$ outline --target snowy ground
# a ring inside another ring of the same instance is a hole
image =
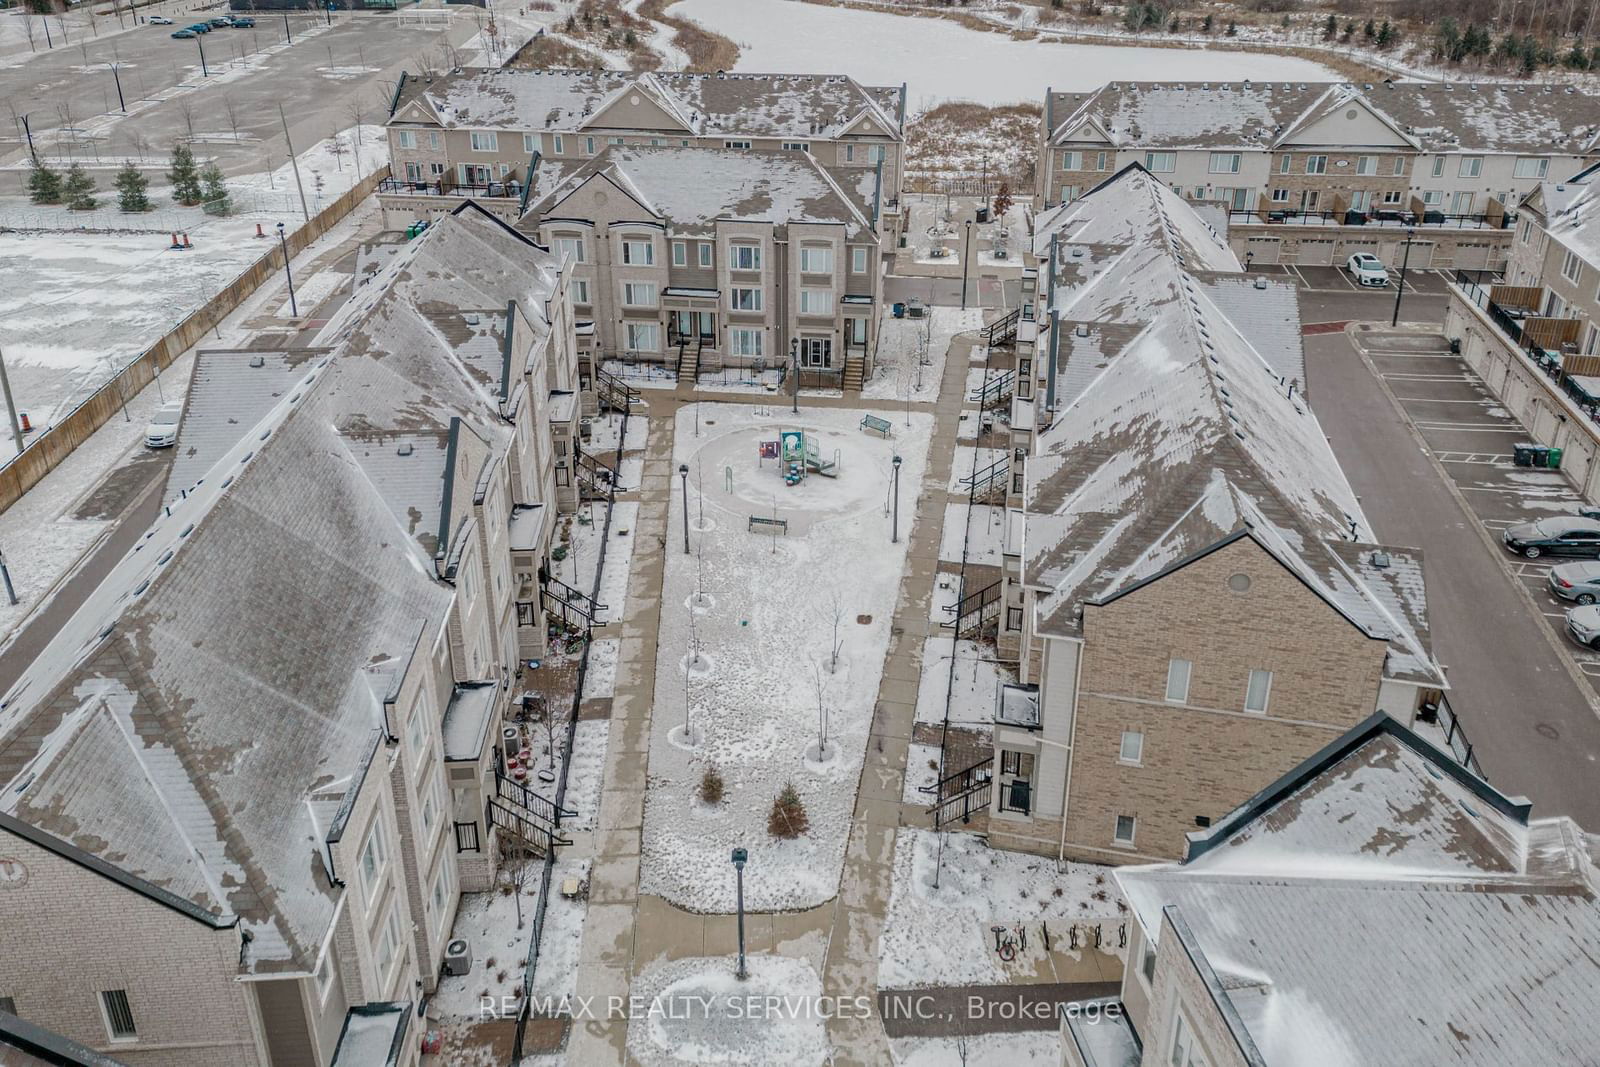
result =
[[[909,745],[903,788],[902,801],[906,803],[926,806],[932,803],[933,798],[931,792],[925,792],[924,788],[931,790],[939,780],[938,768],[940,753],[940,746],[914,742]]]
[[[583,700],[607,698],[614,696],[616,673],[620,641],[614,637],[595,641],[591,644],[582,696]]]
[[[1062,1061],[1062,1035],[1058,1029],[1009,1033],[972,1034],[959,1040],[953,1037],[890,1039],[892,1061],[900,1067],[967,1067],[971,1065],[1005,1065],[1009,1067],[1054,1067]]]
[[[622,430],[623,416],[615,411],[593,417],[591,421],[591,437],[584,449],[587,453],[609,459],[616,451]],[[648,443],[648,419],[635,416],[628,419],[627,438],[623,444],[624,452],[644,450]]]
[[[986,205],[982,197],[948,197],[936,194],[908,194],[906,234],[912,257],[919,264],[959,264],[967,241],[966,220],[976,218],[976,209]],[[980,266],[1022,269],[1022,256],[1031,228],[1032,209],[1029,203],[1013,201],[1003,220],[997,217],[986,223],[973,223],[970,249]],[[934,247],[941,247],[949,253],[937,258],[933,254]],[[1004,246],[1008,251],[1007,257],[997,257],[995,249]],[[1013,190],[1013,196],[1025,197],[1025,192]]]
[[[566,558],[551,564],[555,576],[586,595],[592,592],[607,504],[595,502],[584,506],[577,515],[568,520],[561,540],[570,547]],[[616,622],[626,618],[626,596],[638,510],[638,502],[618,502],[612,521],[604,574],[597,601],[606,608],[601,621]],[[581,522],[579,516],[591,518],[589,523]]]
[[[961,583],[958,575],[947,573],[939,573],[936,578],[930,602],[930,620],[937,622],[948,622],[954,618],[954,610],[958,606],[961,595]]]
[[[695,557],[667,546],[640,889],[694,911],[727,912],[734,909],[732,880],[703,878],[702,871],[724,869],[729,848],[741,844],[759,859],[761,875],[746,884],[746,906],[756,911],[816,906],[834,896],[908,541],[892,545],[886,508],[891,456],[902,454],[902,506],[911,510],[923,475],[932,418],[919,412],[890,442],[858,431],[863,409],[804,410],[797,424],[819,437],[822,454],[842,456],[839,479],[813,475],[799,486],[785,487],[773,460],[758,464],[758,442],[777,438],[780,427],[791,426],[787,412],[764,416],[748,406],[701,405],[702,437],[692,437],[693,410],[679,410],[674,461],[704,466],[705,522],[691,478],[691,526],[700,526]],[[811,831],[795,841],[773,841],[765,828],[773,799],[786,781],[793,781],[806,806]],[[705,766],[716,765],[726,782],[725,800],[712,810],[695,796]],[[829,746],[825,760],[816,759],[819,679],[829,714]],[[790,523],[787,537],[747,531],[747,518],[774,514]],[[836,673],[827,669],[837,597],[842,654]],[[686,746],[683,729],[686,694],[693,713],[693,746]],[[686,673],[692,636],[699,641],[703,660]],[[682,502],[675,491],[668,529],[679,530]],[[704,572],[705,606],[694,604],[698,572]]]
[[[1008,456],[1010,450],[1002,448],[977,448],[970,446],[957,446],[953,460],[949,489],[953,493],[968,494],[970,481],[976,475],[981,475],[995,463]]]
[[[785,957],[759,955],[747,957],[748,977],[742,981],[735,977],[735,957],[682,958],[648,970],[636,977],[631,994],[644,1009],[630,1017],[627,1044],[629,1058],[647,1067],[711,1064],[784,1065],[788,1067],[823,1064],[829,1052],[822,1010],[828,1010],[818,973],[805,961]]]
[[[195,209],[165,208],[147,217],[120,214],[108,195],[97,212],[69,213],[63,208],[37,208],[18,197],[0,198],[0,222],[48,229],[148,227],[155,232],[17,232],[0,234],[0,320],[6,324],[4,350],[15,401],[41,431],[81,403],[126,364],[266,253],[276,242],[255,237],[257,222],[269,229],[282,219],[292,230],[301,217],[287,165],[276,175],[250,175],[228,180],[242,213],[214,219]],[[330,139],[301,154],[303,176],[312,213],[349,187],[357,176],[348,133],[337,154]],[[364,127],[364,173],[386,160],[386,144],[378,127]],[[192,246],[187,252],[170,250],[172,227],[186,230]],[[10,440],[0,443],[0,460],[14,454]],[[300,298],[302,313],[312,309],[312,298]],[[297,285],[313,284],[313,278],[300,277]]]
[[[574,878],[581,884],[587,882],[591,860],[568,857],[565,853],[558,853],[551,880],[551,890],[531,992],[535,998],[557,998],[574,996],[587,903],[586,889],[575,899],[568,899],[561,894],[562,882]]]
[[[969,525],[966,516],[967,502],[946,504],[939,559],[944,562],[962,563],[964,532],[968,539],[966,563],[999,567],[1002,563],[1005,526],[1005,507],[979,504],[973,506]]]
[[[563,830],[587,830],[595,828],[609,736],[609,720],[580,720],[576,728],[564,808],[575,813],[573,818],[562,822]],[[559,759],[552,760],[545,730],[541,724],[528,727],[527,738],[533,753],[530,769],[532,773],[527,783],[533,792],[553,802],[559,768]],[[566,727],[564,717],[555,724],[557,750],[564,744]],[[548,782],[542,775],[550,775]]]
[[[872,377],[864,384],[862,396],[866,399],[907,400],[932,401],[937,397],[951,340],[958,333],[976,329],[983,324],[982,310],[935,306],[921,319],[882,317]]]
[[[501,883],[489,891],[462,894],[451,937],[467,939],[473,952],[472,970],[460,977],[442,977],[430,1004],[429,1013],[436,1017],[480,1018],[481,997],[493,997],[495,1006],[511,1002],[498,999],[520,997],[524,991],[524,973],[539,885],[539,859],[527,859],[527,875],[520,894],[522,923],[519,929],[517,922],[518,894],[504,891],[509,888],[502,871]]]
[[[963,833],[936,833],[902,826],[897,835],[892,895],[879,947],[879,989],[1006,983],[1033,972],[1045,954],[1039,923],[1048,924],[1052,946],[1065,952],[1071,924],[1099,920],[1122,921],[1120,898],[1107,866],[1073,863],[1059,873],[1053,859],[991,848],[979,837]],[[1028,933],[1025,948],[1019,942],[1015,961],[1003,961],[995,951],[992,924],[1021,925]],[[944,837],[942,859],[938,858],[940,837]],[[933,885],[937,862],[938,886]]]
[[[989,104],[1038,100],[1046,84],[1060,91],[1090,91],[1111,80],[1217,80],[1223,64],[1228,78],[1261,81],[1320,81],[1341,79],[1326,67],[1297,58],[1231,51],[1225,58],[1206,51],[1015,40],[1002,33],[977,33],[953,21],[778,0],[679,0],[668,13],[691,19],[730,38],[742,49],[735,70],[769,72],[837,72],[873,85],[906,83],[914,112],[942,99],[967,99]]]
[[[992,722],[1000,685],[1014,680],[1014,672],[996,661],[994,647],[967,640],[954,641],[948,637],[928,637],[923,643],[921,672],[915,722],[938,724],[945,722],[947,689],[949,696],[949,721],[951,725],[974,726],[989,726]],[[953,685],[949,677],[953,645],[955,658],[955,673]]]

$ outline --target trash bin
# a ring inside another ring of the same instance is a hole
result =
[[[1533,450],[1534,446],[1530,443],[1516,443],[1513,447],[1514,465],[1522,467],[1531,467]]]
[[[1545,468],[1549,466],[1549,461],[1550,447],[1539,445],[1531,445],[1531,466],[1538,468]]]
[[[899,319],[904,318],[905,312],[905,303],[897,302],[892,305],[892,314],[894,318]]]
[[[989,221],[989,208],[985,207],[980,207],[976,209],[976,222],[983,225]]]
[[[1556,470],[1560,468],[1563,451],[1561,448],[1552,447],[1548,449],[1548,453],[1546,465],[1548,469]]]

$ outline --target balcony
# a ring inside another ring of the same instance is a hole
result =
[[[995,720],[997,724],[1016,727],[1031,731],[1040,729],[1041,724],[1038,687],[1034,685],[1002,684],[996,706]]]
[[[1483,283],[1471,272],[1457,271],[1453,282],[1463,297],[1484,312],[1513,348],[1521,352],[1530,363],[1554,382],[1591,421],[1600,423],[1600,356],[1577,354],[1576,348],[1584,323],[1584,319],[1547,317],[1537,314],[1548,298],[1544,288]]]
[[[1264,210],[1231,209],[1228,213],[1230,225],[1271,224],[1338,227],[1359,225],[1393,229],[1443,230],[1456,229],[1505,230],[1515,222],[1515,216],[1509,213],[1453,214],[1430,210],[1416,211],[1387,208],[1355,210],[1310,211],[1295,209],[1286,204],[1280,210],[1269,206]]]
[[[392,178],[383,179],[378,186],[378,193],[409,196],[434,196],[483,199],[520,199],[523,191],[523,185],[512,176],[503,181],[492,181],[485,183],[459,183],[447,178],[431,181],[410,181]]]

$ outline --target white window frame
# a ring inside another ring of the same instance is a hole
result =
[[[671,242],[671,253],[672,265],[675,267],[686,267],[688,259],[687,254],[687,242],[680,240],[675,240]]]
[[[1170,1067],[1209,1067],[1200,1046],[1193,1027],[1180,1005],[1174,1012],[1174,1020],[1167,1061]]]
[[[1151,173],[1171,173],[1175,172],[1176,153],[1168,151],[1146,151],[1145,156],[1145,169]]]
[[[1530,178],[1543,179],[1548,175],[1549,158],[1545,157],[1517,157],[1514,166],[1514,177],[1521,179]]]
[[[751,272],[760,271],[762,267],[761,245],[745,242],[729,242],[729,270]]]
[[[1227,153],[1211,152],[1209,160],[1209,173],[1216,174],[1240,174],[1242,163],[1242,153]]]
[[[1393,159],[1391,175],[1396,176],[1403,176],[1405,172],[1405,157],[1402,155],[1396,155]]]
[[[1083,169],[1083,152],[1074,150],[1069,150],[1062,153],[1060,169],[1064,171],[1074,171]]]
[[[571,254],[570,263],[581,264],[585,262],[584,238],[580,237],[556,237],[554,241],[557,251],[565,262],[569,253]]]
[[[1363,176],[1375,176],[1377,172],[1377,157],[1372,155],[1358,155],[1356,162],[1355,174]]]
[[[592,156],[596,154],[596,142],[594,136],[585,136],[585,155]]]
[[[850,248],[851,260],[851,273],[858,274],[863,274],[868,271],[869,259],[869,249],[863,245]]]
[[[1179,657],[1171,657],[1169,663],[1164,700],[1170,703],[1183,704],[1187,703],[1192,680],[1193,662]]]
[[[1382,204],[1392,206],[1402,204],[1403,192],[1399,190],[1389,190],[1384,192]]]
[[[764,358],[764,333],[760,328],[740,327],[730,327],[728,342],[730,355],[748,358]]]
[[[645,308],[652,308],[658,306],[658,291],[654,282],[640,281],[624,281],[622,285],[622,302],[624,307]]]
[[[1581,257],[1573,251],[1565,249],[1563,259],[1560,269],[1561,276],[1568,281],[1575,284],[1579,282],[1582,274],[1583,264]]]
[[[589,283],[587,278],[573,278],[571,285],[572,303],[586,306],[591,303],[589,292]]]
[[[855,158],[855,146],[852,142],[844,145],[844,158],[845,162],[854,162]]]
[[[809,142],[783,142],[782,145],[783,150],[790,151],[794,151],[806,153],[810,153],[810,146]]]
[[[325,1005],[333,984],[333,967],[332,962],[333,948],[330,943],[324,952],[315,977],[315,987],[320,1005]]]
[[[1323,175],[1327,173],[1328,156],[1324,154],[1311,154],[1306,156],[1304,173],[1311,175]]]
[[[1119,754],[1118,759],[1120,763],[1137,766],[1142,764],[1142,755],[1144,739],[1143,731],[1131,730],[1122,730],[1119,744]],[[1133,753],[1130,755],[1130,741]]]
[[[1253,714],[1265,714],[1269,707],[1274,672],[1264,669],[1251,669],[1244,701],[1244,711]],[[1255,700],[1258,680],[1262,686],[1259,696],[1259,706],[1251,706]]]
[[[1270,202],[1275,203],[1285,203],[1289,202],[1290,196],[1290,190],[1287,188],[1272,188],[1270,195]]]
[[[430,901],[432,905],[435,934],[442,929],[449,893],[449,879],[448,872],[451,865],[447,857],[436,874],[430,895]]]
[[[713,266],[713,242],[707,241],[698,242],[698,255],[699,265],[703,268],[709,268]]]
[[[801,287],[799,294],[799,310],[800,314],[818,315],[831,314],[833,310],[833,290],[815,287]]]
[[[1280,157],[1278,171],[1281,174],[1287,174],[1291,172],[1292,164],[1292,155],[1286,153]]]
[[[417,146],[416,136],[414,131],[406,130],[397,131],[399,149],[414,150]]]
[[[1116,814],[1114,818],[1113,836],[1112,840],[1114,844],[1121,846],[1133,846],[1136,840],[1137,828],[1137,817],[1132,815]],[[1122,836],[1123,823],[1126,819],[1129,831],[1126,837]]]
[[[751,141],[742,139],[733,140],[732,139],[723,141],[723,148],[726,150],[737,150],[746,151],[751,149],[752,145]]]
[[[497,132],[492,130],[482,131],[469,131],[469,143],[472,151],[482,153],[498,151],[498,143]]]
[[[625,337],[628,343],[626,348],[630,351],[645,352],[660,351],[660,324],[655,322],[643,323],[631,323],[625,323]],[[648,346],[640,343],[640,339],[646,337],[650,338]]]
[[[392,901],[379,931],[375,957],[380,982],[386,983],[390,973],[401,957],[402,938],[398,909]]]
[[[654,266],[654,242],[652,238],[628,237],[622,237],[622,264],[632,266]],[[636,255],[643,258],[634,258]]]
[[[1476,178],[1480,176],[1484,157],[1478,156],[1461,156],[1458,167],[1458,177],[1469,178]]]
[[[867,145],[867,162],[871,164],[883,163],[886,159],[886,147],[882,145]]]
[[[829,246],[810,246],[802,245],[800,249],[800,273],[805,274],[833,274],[833,249]],[[816,262],[820,258],[821,264]]]
[[[523,133],[523,145],[525,154],[531,155],[538,150],[539,146],[538,141],[538,135],[531,133]]]
[[[425,732],[426,723],[423,708],[424,700],[419,690],[418,697],[413,703],[407,723],[407,740],[414,759],[419,761],[425,750],[428,738]]]
[[[1442,204],[1443,190],[1425,190],[1423,194],[1423,201],[1425,206],[1436,206]]]
[[[557,156],[564,154],[564,136],[560,134],[552,134],[552,154]]]
[[[380,812],[375,818],[358,854],[357,865],[360,875],[364,901],[370,905],[375,900],[387,869],[388,857],[388,844],[384,834],[384,822]]]
[[[764,310],[763,288],[757,286],[738,286],[729,288],[729,307],[731,311],[760,312]]]

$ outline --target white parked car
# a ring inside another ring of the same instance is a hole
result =
[[[1383,287],[1387,285],[1389,280],[1386,269],[1374,255],[1362,252],[1350,256],[1347,262],[1347,270],[1361,286]]]
[[[183,402],[173,400],[162,405],[155,414],[147,427],[145,440],[147,447],[154,449],[170,447],[176,443],[179,426],[183,412]]]

